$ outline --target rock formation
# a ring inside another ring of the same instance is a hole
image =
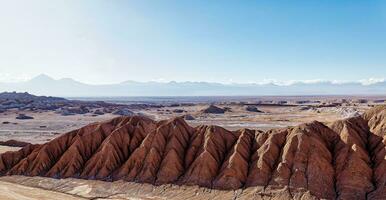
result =
[[[184,120],[189,120],[187,121],[194,120],[195,120],[195,117],[191,116],[193,115],[187,114],[183,116],[184,118]]]
[[[114,115],[129,116],[133,116],[136,114],[130,110],[126,108],[122,108],[124,109],[119,109],[113,112]]]
[[[220,108],[214,105],[210,105],[210,106],[206,108],[201,111],[203,113],[218,114],[222,114],[226,112],[226,109]]]
[[[16,119],[23,120],[35,119],[33,117],[23,114],[18,114],[18,116],[16,116]]]
[[[122,104],[109,103],[102,101],[90,101],[70,100],[58,97],[37,96],[27,93],[7,92],[0,93],[0,113],[5,112],[9,110],[16,109],[23,111],[27,110],[43,112],[49,111],[53,111],[64,116],[91,113],[96,109],[100,110],[98,112],[92,114],[100,115],[104,113],[113,113],[117,115],[130,116],[136,115],[128,109],[144,109],[152,107],[162,107],[161,105],[145,104],[128,104],[130,105]]]
[[[4,146],[17,147],[24,147],[28,145],[30,145],[30,143],[21,141],[13,140],[8,140],[6,141],[0,141],[0,145]]]
[[[137,116],[115,118],[109,121],[91,124],[80,129],[72,131],[42,145],[28,145],[17,152],[7,152],[0,155],[0,175],[47,176],[57,178],[71,177],[109,181],[121,180],[158,185],[167,184],[192,185],[221,190],[238,190],[241,196],[247,199],[376,199],[386,199],[386,144],[386,107],[377,107],[360,116],[325,124],[316,121],[293,127],[263,131],[243,129],[236,131],[229,131],[220,127],[202,125],[194,128],[190,126],[181,118],[156,122],[148,118]]]
[[[247,111],[252,112],[256,112],[260,113],[263,111],[261,111],[255,106],[248,105],[245,109]]]

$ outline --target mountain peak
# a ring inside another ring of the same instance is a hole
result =
[[[51,77],[47,75],[42,73],[43,74],[40,74],[30,80],[31,81],[53,81],[55,80]]]

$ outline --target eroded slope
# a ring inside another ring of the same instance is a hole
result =
[[[180,118],[156,122],[144,117],[119,117],[105,122],[92,124],[65,134],[43,145],[29,145],[16,152],[7,152],[0,155],[0,175],[14,175],[45,176],[57,178],[65,178],[70,177],[108,181],[119,180],[157,185],[168,184],[193,185],[222,190],[239,190],[239,197],[250,199],[263,199],[267,198],[286,199],[309,199],[313,198],[334,199],[385,199],[386,169],[386,150],[385,146],[386,124],[386,107],[378,107],[369,111],[362,116],[339,121],[329,124],[324,124],[316,121],[294,127],[271,130],[266,132],[245,129],[236,131],[229,131],[217,126],[201,126],[193,128]]]

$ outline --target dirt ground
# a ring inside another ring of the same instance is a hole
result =
[[[24,186],[20,184],[11,183],[2,181],[0,181],[0,199],[5,200],[40,200],[44,199],[57,200],[78,200],[85,199],[87,198],[76,197],[71,195],[53,191],[32,187]]]
[[[297,125],[301,123],[309,122],[315,120],[323,122],[329,122],[348,117],[344,115],[354,110],[360,113],[369,108],[367,105],[356,106],[334,107],[325,107],[319,108],[304,106],[256,106],[261,112],[252,112],[246,111],[245,106],[237,105],[216,105],[222,108],[229,107],[230,111],[223,114],[208,114],[200,112],[210,104],[197,104],[190,106],[184,106],[155,108],[139,110],[132,110],[136,113],[147,116],[155,120],[169,119],[174,117],[183,116],[188,114],[194,117],[194,120],[186,120],[191,126],[206,125],[217,125],[225,128],[229,130],[235,130],[243,128],[266,130],[270,129]],[[94,116],[90,114],[65,116],[60,115],[53,112],[11,111],[0,113],[0,141],[4,141],[12,139],[33,143],[44,143],[51,140],[59,135],[81,127],[90,123],[107,120],[118,116],[107,113],[103,115]],[[20,113],[22,113],[33,117],[35,119],[25,120],[19,120],[14,118]],[[180,112],[175,111],[180,110]]]
[[[26,111],[21,112],[17,111],[8,111],[4,113],[0,113],[0,141],[5,141],[11,139],[33,143],[44,143],[58,136],[59,135],[81,127],[94,122],[101,121],[117,117],[116,115],[108,114],[98,116],[86,115],[78,115],[64,116],[57,114],[53,112],[44,112],[40,113],[36,112]],[[33,117],[35,119],[25,120],[21,120],[15,119],[19,112]]]

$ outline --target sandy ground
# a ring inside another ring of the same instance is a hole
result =
[[[341,110],[348,109],[354,109],[362,112],[370,108],[365,105],[361,106],[350,106],[338,108],[334,107],[315,108],[313,109],[304,110],[304,106],[258,106],[256,107],[264,113],[250,112],[245,110],[245,106],[235,105],[219,105],[219,107],[227,107],[231,108],[231,112],[226,112],[223,114],[204,114],[200,112],[208,106],[208,104],[200,105],[166,108],[154,109],[142,111],[145,115],[150,116],[154,119],[158,120],[167,119],[188,114],[193,116],[196,119],[187,121],[191,126],[196,126],[204,124],[207,125],[217,125],[230,130],[235,130],[244,128],[266,130],[274,128],[278,128],[298,125],[299,124],[309,122],[316,120],[322,122],[331,122],[343,118]],[[178,109],[186,111],[182,113],[174,113],[173,111]]]
[[[0,113],[0,141],[5,141],[11,139],[33,143],[44,143],[54,138],[63,133],[79,128],[83,126],[91,123],[105,120],[117,117],[116,115],[108,114],[98,116],[86,115],[78,115],[64,116],[57,114],[53,112],[45,112],[41,113],[33,112],[16,112],[18,111],[10,112]],[[15,119],[18,113],[23,113],[28,115],[34,117],[34,119],[28,120],[21,120]]]
[[[322,108],[304,109],[304,106],[258,106],[259,111],[260,109],[263,113],[251,112],[245,111],[245,106],[235,105],[217,105],[220,107],[230,107],[231,111],[223,114],[205,114],[201,112],[209,104],[198,104],[191,106],[169,107],[134,110],[133,111],[149,117],[155,120],[169,119],[174,117],[183,116],[187,114],[191,115],[196,119],[187,121],[191,126],[206,125],[217,125],[225,128],[229,130],[235,130],[243,128],[266,130],[274,128],[278,128],[297,125],[303,123],[315,120],[323,122],[329,122],[344,118],[340,111],[343,109],[355,109],[361,112],[369,108],[365,106],[332,108]],[[44,143],[62,134],[81,127],[90,123],[102,121],[117,117],[117,115],[107,114],[97,116],[93,116],[89,114],[82,115],[62,116],[53,112],[34,112],[28,111],[24,112],[14,111],[8,111],[4,113],[0,113],[0,141],[4,141],[12,139],[33,143]],[[21,120],[15,119],[18,113],[22,113],[34,117],[34,119],[28,120]],[[178,109],[184,111],[181,113],[173,112]]]
[[[77,200],[84,199],[86,198],[76,197],[71,195],[53,191],[37,188],[25,186],[18,184],[1,181],[0,182],[0,199],[5,200],[41,200],[45,199],[56,200]]]
[[[7,151],[16,151],[20,149],[20,147],[14,147],[4,146],[0,145],[0,154]]]
[[[278,189],[272,188],[266,191],[260,186],[236,190],[217,190],[194,186],[162,185],[158,186],[121,181],[110,182],[87,180],[69,178],[67,179],[57,179],[38,177],[12,176],[6,176],[4,177],[0,177],[0,187],[2,182],[17,184],[24,186],[42,189],[45,191],[54,191],[59,193],[59,195],[64,194],[69,195],[74,198],[77,197],[89,199],[118,199],[141,200],[218,200],[247,200],[258,197],[264,199],[268,196],[279,194],[282,198],[279,199],[286,199],[290,198],[288,191],[284,189]],[[307,199],[312,199],[307,191],[306,193],[301,195]],[[25,194],[24,190],[19,192]]]

